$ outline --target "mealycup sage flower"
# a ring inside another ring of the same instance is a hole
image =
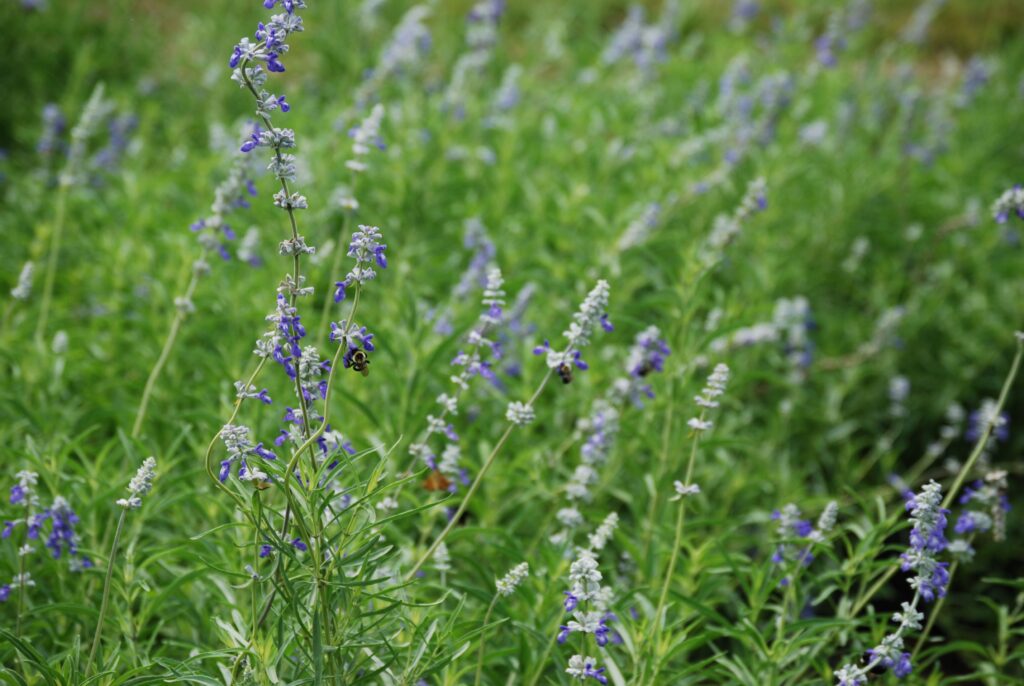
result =
[[[121,535],[128,511],[140,508],[142,504],[142,497],[150,492],[156,473],[156,461],[154,457],[148,457],[143,462],[128,485],[129,497],[116,500],[116,504],[120,507],[121,511],[115,531],[108,560],[103,589],[102,599],[91,649],[83,672],[83,676],[88,676],[100,645],[105,617],[109,602],[109,597],[112,578]]]
[[[942,507],[942,490],[938,483],[931,481],[910,497],[906,504],[912,526],[909,549],[901,555],[901,571],[915,573],[908,581],[915,594],[910,603],[903,602],[901,610],[893,615],[893,621],[899,626],[868,652],[868,662],[862,666],[854,663],[845,665],[835,672],[837,686],[864,686],[867,682],[867,675],[878,666],[891,669],[896,676],[901,678],[909,675],[913,669],[910,653],[903,650],[904,639],[908,632],[921,629],[924,616],[918,607],[921,602],[930,602],[945,595],[949,578],[948,563],[938,561],[938,555],[948,547],[945,535],[948,510]]]
[[[606,331],[611,331],[613,327],[606,312],[610,288],[608,282],[601,279],[584,299],[568,328],[563,334],[566,339],[566,346],[560,350],[553,349],[547,340],[533,351],[535,355],[546,354],[548,370],[536,390],[526,402],[512,401],[507,408],[506,415],[509,424],[486,459],[467,491],[455,513],[451,516],[446,527],[412,568],[407,577],[413,578],[427,560],[433,555],[464,512],[480,483],[514,429],[532,421],[535,415],[533,404],[545,388],[553,373],[557,371],[565,384],[572,381],[572,366],[585,371],[589,366],[581,359],[581,349],[587,345],[594,330],[599,326]],[[489,296],[485,290],[485,300]]]

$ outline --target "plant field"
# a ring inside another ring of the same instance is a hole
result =
[[[0,13],[7,51],[0,121],[0,683],[13,685],[294,684],[417,686],[742,684],[751,686],[1024,683],[1024,581],[1020,485],[1024,475],[1024,247],[1024,5],[1017,0],[426,0],[106,0],[4,0]]]

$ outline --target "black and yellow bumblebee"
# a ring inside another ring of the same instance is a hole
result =
[[[572,382],[573,378],[573,371],[572,366],[566,363],[561,363],[557,369],[557,372],[564,384],[568,384]]]
[[[370,361],[366,353],[362,350],[358,350],[353,353],[351,359],[351,368],[355,371],[361,373],[364,377],[369,375],[369,370],[368,369]]]

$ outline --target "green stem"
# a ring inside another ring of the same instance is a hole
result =
[[[24,608],[25,598],[25,572],[25,557],[19,549],[18,553],[19,561],[19,573],[18,598],[16,620],[16,637],[21,638],[22,617]],[[26,516],[26,528],[32,516],[28,514]],[[23,545],[27,544],[27,532],[23,541]]]
[[[919,652],[922,648],[935,623],[937,617],[945,603],[946,596],[942,596],[937,602],[929,616],[925,626],[915,645],[911,658],[911,662],[915,661]],[[950,567],[947,588],[951,586],[955,574],[958,568],[959,560],[955,560]]]
[[[484,477],[516,426],[515,424],[510,423],[491,452],[473,481],[454,515],[450,519],[445,528],[408,574],[407,579],[412,580],[420,569],[431,557],[457,523],[466,509],[472,497],[481,484]],[[541,382],[526,405],[531,407],[545,387],[551,377],[553,371],[550,367]]]
[[[479,642],[478,658],[474,682],[474,686],[479,686],[481,681],[485,644],[486,628],[499,596],[495,594],[492,599],[485,614],[483,625]]]
[[[660,631],[661,615],[667,600],[667,596],[678,557],[685,519],[685,509],[686,495],[680,499],[675,531],[673,549],[668,568],[662,587],[650,639],[653,644],[656,634]],[[688,487],[692,484],[692,479],[699,442],[699,432],[694,434],[684,485]],[[699,418],[704,420],[704,411]]]
[[[1024,357],[1024,337],[1017,337],[1017,351],[1003,385],[995,407],[985,425],[984,430],[968,459],[964,464],[942,503],[941,507],[948,509],[956,497],[964,481],[985,448],[1005,405],[1010,390],[1018,372],[1022,357]]]
[[[135,440],[140,436],[150,399],[158,379],[170,355],[182,324],[187,316],[187,312],[179,308],[172,321],[171,327],[160,354],[147,379],[132,428],[130,437]],[[194,270],[183,297],[186,302],[190,302],[193,296],[199,280],[198,273]]]
[[[89,656],[82,674],[88,676],[93,663],[101,640],[103,625],[109,602],[109,596],[112,577],[118,546],[124,523],[126,519],[127,508],[122,508],[116,529],[110,553],[104,582],[102,599],[95,632]]]
[[[69,184],[62,179],[57,192],[54,223],[49,252],[47,259],[43,290],[35,334],[36,342],[42,342],[46,331],[58,264],[58,259],[66,211],[67,196]]]
[[[328,279],[334,279],[341,269],[342,258],[346,253],[344,246],[344,239],[347,234],[349,219],[349,213],[347,212],[343,215],[342,222],[342,226],[339,234],[337,243],[334,248],[334,253],[328,275]],[[329,283],[325,292],[326,296],[324,300],[321,316],[320,334],[318,339],[322,345],[329,330],[329,314],[333,299],[330,293],[330,287],[333,283]]]

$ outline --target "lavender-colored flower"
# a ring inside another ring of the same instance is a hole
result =
[[[354,232],[347,254],[355,259],[356,264],[348,274],[344,280],[336,283],[335,302],[339,302],[346,298],[346,289],[357,283],[362,284],[375,278],[376,273],[373,267],[374,263],[382,269],[387,267],[387,262],[385,254],[386,246],[378,241],[383,237],[379,228],[374,226],[359,225],[359,231]]]
[[[916,572],[909,582],[915,593],[911,603],[903,603],[901,611],[894,614],[892,619],[900,626],[868,652],[868,663],[862,666],[849,664],[836,671],[837,683],[846,686],[865,684],[867,673],[879,666],[892,670],[897,677],[905,677],[912,672],[910,654],[903,651],[904,637],[910,630],[921,630],[923,615],[917,608],[921,600],[928,602],[945,595],[945,588],[949,580],[948,563],[937,561],[937,555],[947,548],[945,533],[948,510],[942,508],[941,486],[932,480],[916,494],[911,494],[906,503],[912,525],[909,550],[901,556],[901,570]]]
[[[370,114],[358,125],[351,128],[348,133],[352,141],[352,151],[354,157],[346,162],[346,167],[356,173],[361,173],[367,169],[366,164],[362,161],[371,151],[375,147],[381,150],[386,149],[380,134],[380,126],[385,113],[384,105],[378,103],[371,110]]]
[[[30,297],[34,273],[34,265],[32,261],[26,261],[19,274],[16,286],[9,292],[14,299],[24,301]]]
[[[117,500],[117,505],[127,509],[136,509],[140,507],[142,502],[142,497],[150,491],[152,487],[152,482],[156,475],[155,471],[156,461],[154,457],[148,457],[143,462],[137,472],[128,485],[128,489],[130,493],[129,497]]]
[[[382,50],[376,67],[369,74],[368,83],[379,82],[394,76],[415,65],[429,52],[432,44],[431,33],[425,22],[430,13],[430,5],[420,4],[412,7],[405,13]]]
[[[48,511],[49,518],[51,523],[51,532],[47,540],[46,544],[55,559],[60,558],[63,553],[67,554],[71,571],[77,571],[92,567],[94,563],[87,557],[79,554],[78,545],[78,537],[74,527],[80,520],[64,497],[57,496]]]
[[[112,103],[104,98],[104,86],[100,83],[94,89],[82,112],[81,116],[72,131],[65,165],[60,175],[59,181],[62,186],[70,186],[83,184],[87,179],[83,173],[86,165],[89,141],[94,137],[113,107]]]
[[[1024,221],[1024,188],[1019,184],[1003,193],[993,204],[992,213],[997,223],[1003,224],[1007,222],[1011,216],[1016,216]]]
[[[566,347],[561,350],[553,349],[548,343],[534,350],[535,354],[546,353],[548,368],[562,370],[570,369],[573,365],[582,370],[588,368],[579,353],[589,342],[591,334],[599,324],[604,328],[607,321],[605,312],[608,302],[610,289],[606,280],[600,280],[583,301],[578,312],[573,317],[573,321],[563,335],[567,339]]]
[[[499,595],[508,596],[512,594],[515,590],[529,574],[529,567],[528,563],[524,562],[517,565],[513,568],[503,577],[496,582],[496,588]]]
[[[206,254],[215,253],[225,260],[230,259],[231,253],[228,246],[235,239],[236,235],[229,222],[230,216],[239,210],[250,208],[249,198],[257,193],[252,180],[255,173],[253,161],[243,155],[236,155],[227,177],[215,189],[213,201],[210,208],[210,214],[194,222],[190,228],[196,235],[203,252],[197,265],[197,271],[202,275],[209,271],[209,266],[206,262]],[[258,131],[258,127],[249,129]],[[238,254],[241,258],[242,249]],[[241,259],[251,260],[251,257]]]
[[[712,373],[708,378],[706,386],[694,400],[697,406],[701,408],[700,416],[691,418],[687,423],[693,431],[698,433],[711,429],[714,423],[704,418],[707,411],[718,407],[719,403],[718,398],[724,394],[729,377],[729,369],[727,365],[720,363],[714,369]]]
[[[513,424],[519,426],[523,426],[532,422],[535,418],[535,414],[533,408],[528,404],[517,401],[509,403],[506,413],[506,419]]]
[[[991,399],[985,399],[977,410],[971,412],[968,418],[965,434],[965,439],[971,442],[977,442],[991,426],[991,438],[998,442],[1005,442],[1009,437],[1008,421],[1009,417],[1007,413],[997,411],[997,402]]]
[[[459,481],[466,482],[466,472],[460,465],[461,451],[458,445],[458,436],[447,418],[458,414],[461,395],[468,389],[472,379],[478,375],[493,382],[495,378],[491,361],[500,357],[497,343],[489,337],[502,320],[505,301],[504,281],[500,270],[495,267],[488,270],[481,303],[484,309],[476,325],[466,338],[468,349],[458,353],[452,361],[453,366],[460,367],[459,373],[449,376],[455,387],[454,393],[442,393],[436,400],[441,409],[438,416],[431,415],[427,416],[427,429],[425,438],[410,445],[409,454],[432,469],[436,469],[450,480],[450,489],[455,490]],[[526,421],[531,418],[533,410],[519,403],[511,421],[520,420]],[[440,435],[444,446],[435,453],[428,444],[432,435]]]
[[[707,239],[703,251],[703,257],[706,262],[711,263],[718,260],[727,246],[734,242],[741,233],[744,225],[751,216],[767,208],[767,184],[763,178],[758,178],[748,184],[746,191],[738,206],[731,215],[721,214],[714,219],[712,230]]]
[[[731,18],[729,24],[730,29],[737,33],[741,33],[745,31],[757,16],[760,11],[760,3],[756,0],[735,0],[733,4]]]
[[[44,156],[50,156],[59,151],[62,145],[61,137],[66,127],[66,121],[58,105],[50,103],[43,107],[42,116],[42,130],[37,145],[37,151]]]
[[[601,584],[602,575],[598,568],[597,558],[592,550],[580,548],[569,572],[570,590],[565,593],[566,597],[564,604],[566,612],[572,613],[572,619],[562,626],[557,637],[558,643],[564,643],[572,632],[592,634],[598,647],[604,647],[614,635],[608,623],[614,620],[614,615],[607,610],[612,590]],[[606,684],[602,669],[597,669],[594,660],[576,655],[571,658],[566,672],[580,680],[590,677]],[[605,538],[610,535],[616,521],[610,517],[608,529]]]
[[[589,678],[593,678],[601,684],[608,684],[608,678],[604,676],[605,668],[596,668],[597,662],[595,658],[578,655],[571,656],[566,672],[576,680],[583,681]]]
[[[254,481],[267,481],[270,477],[251,459],[255,456],[264,459],[273,454],[268,452],[261,454],[253,443],[251,431],[248,427],[228,424],[223,427],[220,433],[220,437],[227,449],[228,457],[222,461],[218,477],[222,483],[226,481],[234,464],[238,463],[238,480],[249,482]]]

